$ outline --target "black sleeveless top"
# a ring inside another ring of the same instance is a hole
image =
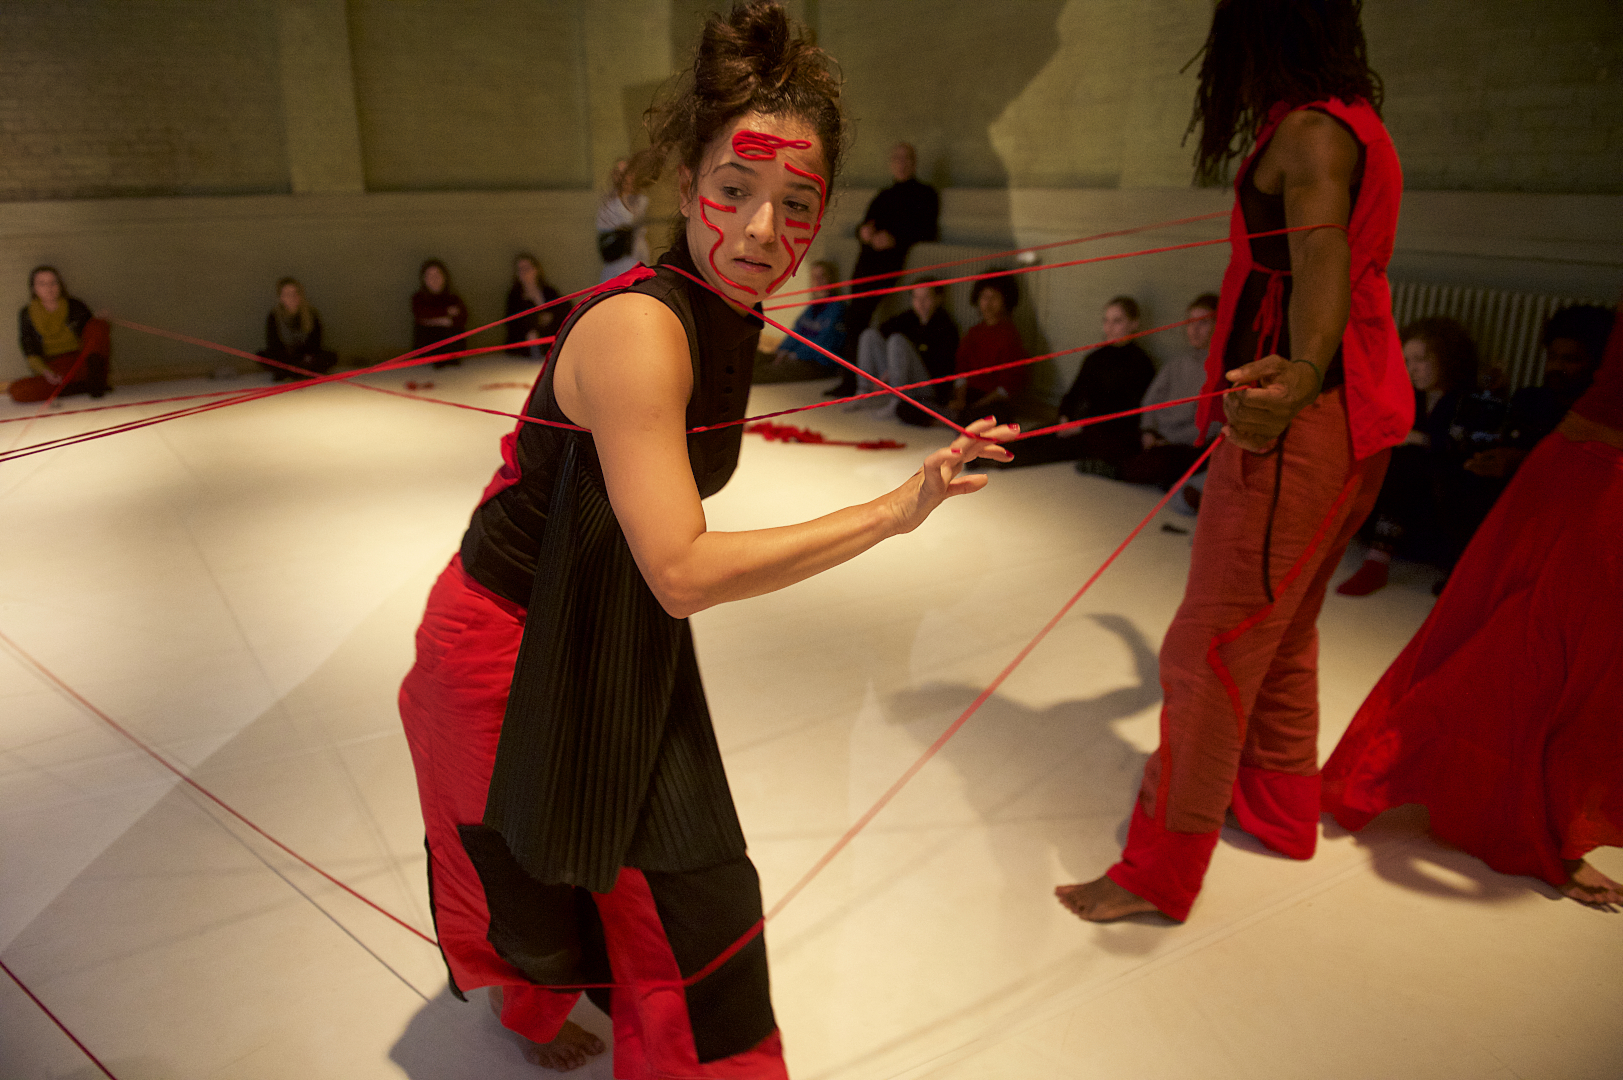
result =
[[[517,482],[489,498],[475,513],[461,548],[464,567],[477,582],[528,609],[484,817],[531,879],[609,892],[622,866],[677,872],[701,869],[744,856],[745,846],[708,714],[688,622],[666,614],[643,579],[610,505],[591,434],[527,423],[516,439]],[[694,376],[686,420],[690,428],[740,419],[744,413],[761,322],[671,268],[698,274],[683,242],[661,259],[654,276],[629,288],[669,305],[686,329]],[[735,469],[743,428],[739,425],[687,437],[690,463],[702,497],[720,490]],[[609,294],[592,298],[567,320],[525,411],[539,418],[566,422],[552,387],[556,358],[575,321]]]

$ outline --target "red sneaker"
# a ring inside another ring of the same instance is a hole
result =
[[[1366,596],[1385,587],[1388,582],[1388,561],[1367,558],[1356,572],[1335,589],[1338,594],[1350,596]]]

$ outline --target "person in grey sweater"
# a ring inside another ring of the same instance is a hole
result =
[[[1196,403],[1191,402],[1140,414],[1141,452],[1123,464],[1121,479],[1130,483],[1153,484],[1166,491],[1201,455],[1197,443]],[[1145,407],[1199,395],[1204,388],[1206,357],[1214,327],[1218,296],[1209,292],[1196,298],[1186,311],[1192,321],[1183,326],[1188,348],[1165,361],[1144,394],[1141,404]]]

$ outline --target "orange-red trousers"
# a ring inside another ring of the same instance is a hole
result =
[[[555,1038],[580,994],[540,986],[498,954],[487,937],[491,916],[483,887],[456,827],[481,822],[524,621],[524,610],[479,585],[463,569],[458,555],[436,581],[417,635],[417,661],[401,687],[400,710],[416,772],[427,837],[435,928],[443,954],[458,989],[503,988],[502,1025],[533,1041],[547,1042]],[[639,870],[623,868],[611,893],[593,894],[613,975],[614,1075],[625,1080],[662,1080],[681,1076],[693,1080],[788,1080],[776,1030],[749,1051],[702,1063],[698,1059],[685,990],[678,984],[682,975],[649,883]]]
[[[20,403],[46,401],[53,396],[60,397],[83,393],[99,393],[106,390],[110,355],[110,326],[105,320],[92,318],[86,325],[77,351],[46,358],[46,363],[61,381],[55,383],[40,374],[12,381],[6,389],[13,400]]]
[[[1201,505],[1186,595],[1159,653],[1162,690],[1161,745],[1147,763],[1122,859],[1106,874],[1174,919],[1185,920],[1201,884],[1229,808],[1242,827],[1275,850],[1293,858],[1308,859],[1315,848],[1319,810],[1317,653],[1317,619],[1328,584],[1350,540],[1371,510],[1385,474],[1389,450],[1357,462],[1352,453],[1343,388],[1334,388],[1298,414],[1272,454],[1253,454],[1227,441],[1215,450]]]

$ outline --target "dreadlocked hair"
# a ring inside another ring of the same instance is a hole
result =
[[[734,119],[747,113],[793,117],[807,123],[818,135],[824,156],[825,176],[831,190],[846,142],[846,124],[840,102],[840,80],[830,56],[812,43],[803,30],[792,25],[781,5],[773,0],[750,0],[736,3],[726,17],[713,12],[707,18],[692,66],[666,86],[643,118],[651,146],[637,155],[632,166],[641,185],[653,182],[671,161],[696,173],[706,148]]]
[[[1362,0],[1219,0],[1206,42],[1190,63],[1200,59],[1199,88],[1185,139],[1199,128],[1195,165],[1197,183],[1213,186],[1225,182],[1229,164],[1250,147],[1273,106],[1281,102],[1293,107],[1334,97],[1347,102],[1363,99],[1379,113],[1383,95],[1381,79],[1368,65],[1361,15]]]

